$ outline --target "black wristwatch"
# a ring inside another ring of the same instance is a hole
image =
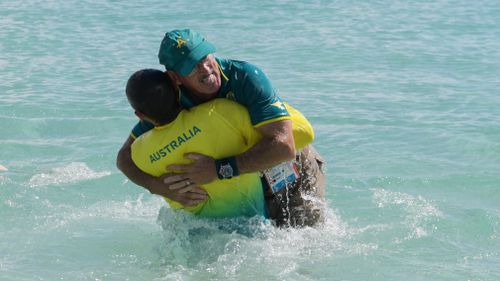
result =
[[[233,176],[237,176],[239,175],[239,171],[236,162],[236,158],[234,157],[227,157],[229,158],[224,158],[216,160],[215,159],[216,169],[217,175],[219,179],[229,179],[233,177]]]

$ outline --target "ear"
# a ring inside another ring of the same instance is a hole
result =
[[[135,114],[140,120],[144,120],[145,116],[142,112],[138,111],[133,112],[135,113]]]
[[[180,75],[173,71],[169,70],[168,70],[165,72],[166,74],[176,86],[178,86],[182,84],[180,80]]]

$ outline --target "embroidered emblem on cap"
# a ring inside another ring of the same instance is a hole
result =
[[[180,36],[178,37],[177,38],[177,48],[181,48],[182,46],[187,44],[187,41],[182,39],[182,37]]]

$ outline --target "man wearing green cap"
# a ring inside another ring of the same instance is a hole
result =
[[[178,86],[178,98],[183,107],[187,109],[215,98],[226,98],[236,101],[247,108],[253,125],[262,135],[262,140],[243,153],[217,160],[201,154],[189,153],[185,157],[192,160],[192,164],[168,166],[169,170],[183,171],[182,173],[154,178],[140,171],[130,159],[130,146],[134,139],[155,126],[146,122],[138,123],[118,154],[117,165],[133,182],[144,187],[154,194],[162,195],[187,206],[197,204],[205,200],[207,194],[197,186],[218,179],[231,178],[240,174],[259,171],[264,171],[263,179],[267,179],[266,200],[269,215],[280,224],[288,224],[313,225],[320,220],[320,206],[324,199],[324,178],[322,170],[323,160],[310,145],[298,152],[295,150],[290,115],[285,105],[276,93],[270,81],[259,68],[247,62],[218,58],[212,55],[217,49],[197,32],[189,29],[168,31],[161,44],[159,52],[159,60],[166,68],[166,73]],[[292,188],[284,188],[280,178],[292,179],[294,183]]]

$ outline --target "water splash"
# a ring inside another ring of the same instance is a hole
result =
[[[415,197],[411,195],[399,192],[394,192],[379,188],[377,189],[372,189],[373,193],[373,200],[379,208],[385,208],[398,207],[402,208],[404,219],[402,223],[410,228],[410,233],[402,240],[406,240],[424,237],[428,235],[428,229],[425,224],[430,218],[443,216],[442,215],[441,211],[420,195]]]
[[[64,229],[73,227],[85,221],[98,223],[102,221],[118,223],[125,223],[154,224],[154,219],[161,205],[165,204],[162,199],[154,197],[153,198],[143,199],[143,194],[139,194],[138,198],[134,199],[130,198],[124,201],[103,201],[97,202],[87,207],[77,208],[73,206],[64,204],[53,205],[49,202],[47,208],[54,210],[48,214],[38,215],[34,229],[39,232],[49,232],[58,229]]]
[[[192,215],[165,206],[160,211],[158,222],[163,228],[163,242],[159,250],[166,275],[156,280],[176,280],[189,275],[194,281],[198,279],[211,280],[239,280],[243,276],[252,276],[252,280],[315,280],[313,274],[308,266],[316,266],[320,267],[328,263],[338,255],[362,255],[377,249],[376,245],[359,243],[355,241],[351,241],[356,230],[350,229],[334,211],[330,209],[326,210],[326,222],[319,227],[290,228],[280,229],[257,217],[247,219],[243,218],[221,219],[214,220],[208,219],[201,219]]]
[[[50,185],[57,184],[62,184],[79,182],[85,180],[95,179],[110,175],[111,173],[108,171],[96,172],[89,168],[85,163],[79,162],[73,162],[66,166],[53,168],[50,172],[37,174],[31,177],[31,178],[28,182],[28,186],[33,187],[37,187]]]

